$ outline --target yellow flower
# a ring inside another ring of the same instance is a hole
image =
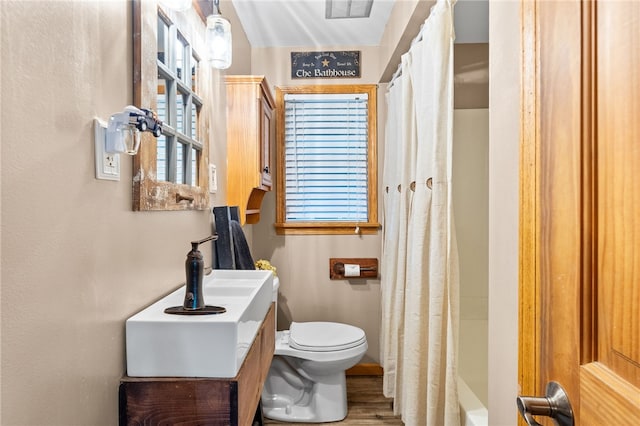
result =
[[[255,265],[256,269],[263,270],[268,270],[272,271],[273,275],[278,276],[276,272],[277,268],[270,264],[269,260],[260,259],[255,262]]]

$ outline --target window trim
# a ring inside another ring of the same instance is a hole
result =
[[[296,234],[353,234],[356,230],[361,234],[376,234],[380,227],[377,216],[378,212],[377,151],[377,85],[364,85],[326,85],[288,86],[276,87],[276,209],[276,221],[275,225],[277,235]],[[368,197],[368,222],[286,222],[286,208],[285,177],[283,171],[285,167],[285,117],[284,100],[285,94],[342,94],[367,93],[369,98],[368,105],[368,150],[367,163],[368,185],[367,191]]]
[[[141,133],[141,145],[138,153],[133,160],[133,211],[162,211],[207,210],[209,206],[208,173],[209,153],[207,109],[207,105],[203,104],[199,129],[203,141],[201,159],[198,163],[198,186],[156,180],[157,164],[157,140],[148,132]],[[157,110],[158,63],[157,62],[157,22],[159,14],[166,16],[156,3],[142,0],[133,0],[133,101],[135,106]],[[198,68],[198,80],[202,80],[202,67]],[[200,81],[201,87],[207,87]],[[193,44],[195,40],[189,40]]]

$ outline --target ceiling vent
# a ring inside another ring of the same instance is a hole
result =
[[[326,19],[358,18],[368,18],[371,12],[373,0],[326,0]]]

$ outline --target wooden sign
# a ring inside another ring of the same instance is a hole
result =
[[[324,51],[322,52],[291,52],[291,79],[297,79],[326,78],[360,78],[360,51]]]

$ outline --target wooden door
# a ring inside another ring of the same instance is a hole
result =
[[[640,425],[640,2],[619,0],[595,1],[568,0],[564,1],[522,1],[523,81],[521,172],[520,331],[520,382],[522,395],[543,395],[546,382],[557,381],[565,388],[574,411],[576,425]]]

